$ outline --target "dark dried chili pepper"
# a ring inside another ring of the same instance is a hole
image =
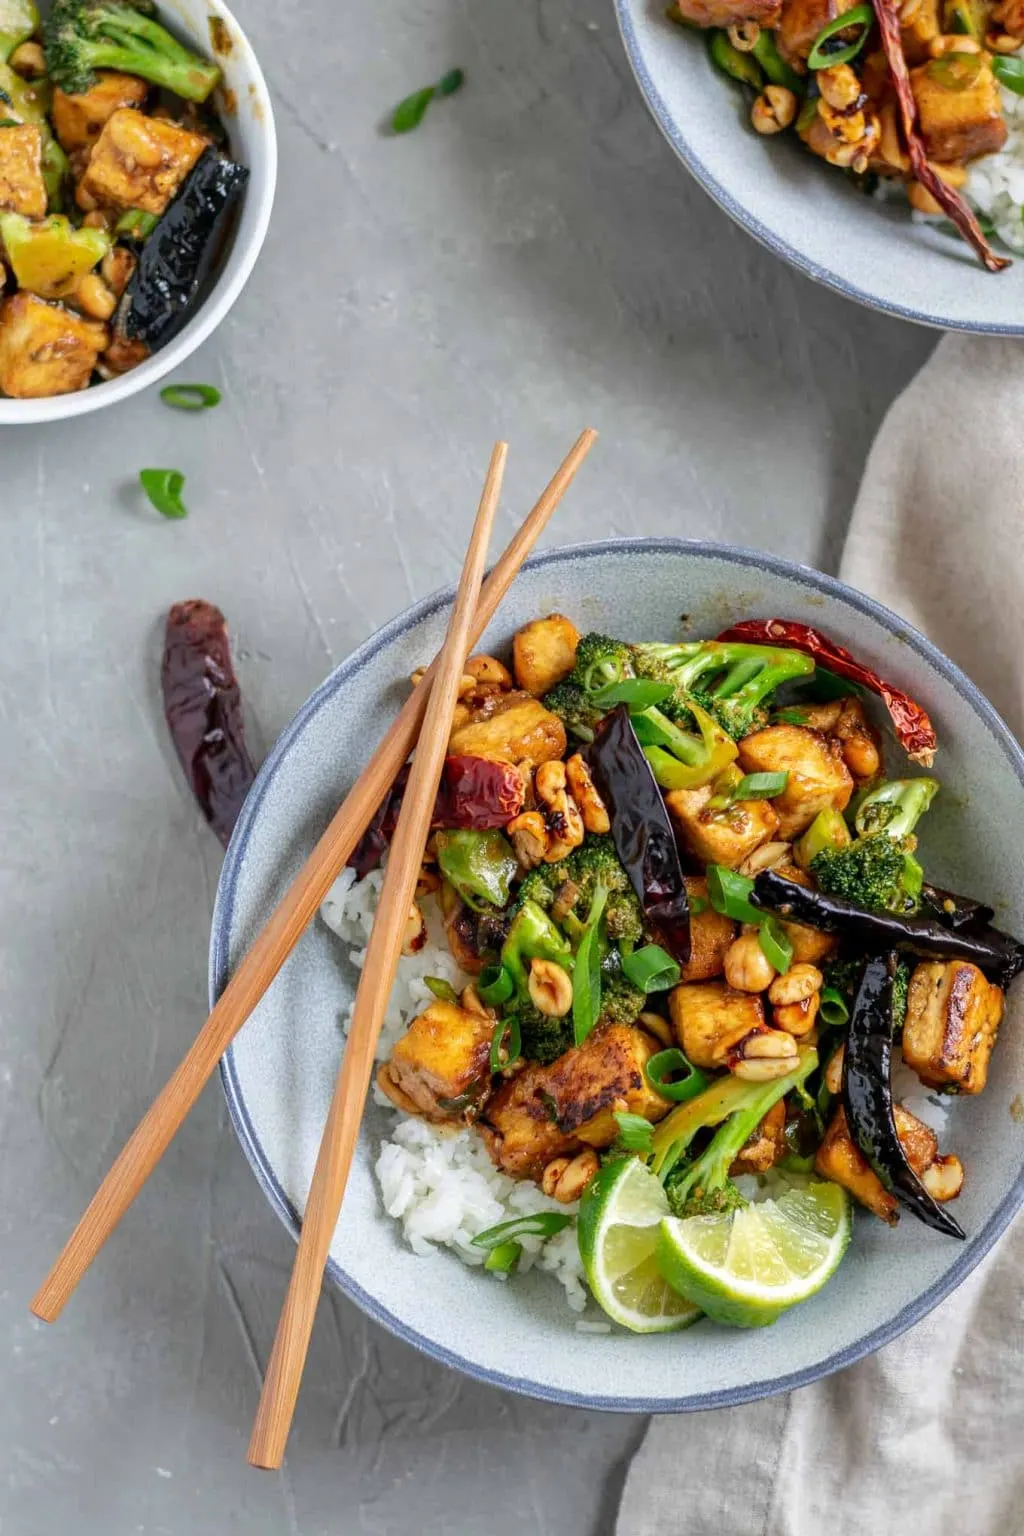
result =
[[[717,637],[721,640],[750,641],[794,648],[812,656],[819,663],[845,679],[858,683],[881,697],[890,715],[898,739],[911,759],[926,767],[931,766],[936,749],[936,735],[928,715],[920,705],[856,660],[851,653],[815,629],[802,623],[775,618],[743,621]]]
[[[926,882],[922,885],[921,896],[922,908],[944,926],[955,931],[968,931],[977,935],[990,928],[994,914],[993,908],[974,899],[937,887]]]
[[[215,606],[201,599],[174,604],[167,616],[161,678],[165,718],[185,774],[206,819],[225,848],[256,772],[245,742],[241,695],[233,667],[224,616]]]
[[[773,871],[764,871],[755,878],[750,900],[755,907],[775,912],[785,920],[809,926],[821,932],[840,935],[858,950],[878,952],[891,949],[936,959],[963,959],[976,965],[1004,988],[1024,969],[1024,946],[1012,937],[990,926],[979,931],[955,929],[927,917],[893,915],[868,911],[847,900],[801,886]]]
[[[446,758],[435,804],[432,826],[438,828],[485,830],[504,827],[522,810],[525,792],[524,775],[512,764],[473,756],[453,755]],[[402,768],[348,861],[360,880],[378,866],[393,836],[410,770],[408,763]]]
[[[887,1191],[930,1228],[964,1240],[965,1234],[959,1223],[932,1198],[910,1165],[895,1126],[891,1086],[891,1051],[893,1035],[893,985],[897,961],[895,953],[874,955],[867,964],[853,1005],[843,1059],[843,1099],[850,1135]]]
[[[929,161],[917,127],[918,113],[902,43],[902,34],[898,6],[890,0],[872,0],[879,26],[882,44],[898,100],[902,129],[914,177],[945,211],[964,239],[971,245],[988,271],[995,273],[1012,264],[1007,258],[995,256],[976,217],[964,198],[940,177]]]
[[[676,842],[662,795],[631,723],[627,705],[615,706],[597,728],[596,738],[584,754],[598,789],[610,811],[611,833],[618,858],[626,870],[645,915],[674,959],[684,966],[690,956],[691,944],[689,905]]]

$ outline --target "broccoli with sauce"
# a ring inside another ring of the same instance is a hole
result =
[[[518,1023],[521,1037],[521,1053],[526,1060],[533,1061],[545,1066],[549,1065],[574,1045],[574,1030],[571,1012],[562,1017],[550,1017],[540,1012],[529,1000],[517,1004],[510,1011]],[[507,1011],[505,1017],[511,1016]]]
[[[618,968],[602,972],[601,989],[600,1022],[617,1024],[634,1025],[646,1005],[646,994],[632,985]]]
[[[96,70],[112,70],[140,77],[189,101],[204,102],[222,77],[220,69],[179,43],[154,17],[154,7],[140,0],[133,4],[125,0],[56,0],[42,27],[48,72],[54,84],[69,94],[86,93],[94,85]]]
[[[866,956],[862,954],[841,954],[826,961],[823,966],[823,986],[840,992],[851,1011],[862,978]],[[902,1030],[907,1013],[909,986],[913,968],[912,963],[901,958],[898,962],[893,985],[893,1008],[894,1032],[898,1035]]]
[[[632,648],[637,675],[673,684],[695,699],[736,741],[767,724],[772,696],[783,684],[813,675],[814,660],[797,650],[733,642],[643,643]]]
[[[916,843],[913,829],[930,804],[939,786],[934,779],[924,777],[885,782],[861,800],[855,816],[856,837],[844,847],[825,847],[811,859],[810,868],[820,889],[828,894],[842,897],[870,910],[904,914],[914,913],[919,907],[924,872],[914,854]]]

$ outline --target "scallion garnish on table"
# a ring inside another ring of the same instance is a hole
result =
[[[160,398],[167,405],[177,409],[192,411],[199,411],[212,408],[219,404],[222,397],[220,391],[213,386],[205,384],[178,383],[165,386],[160,392]]]
[[[393,110],[390,121],[391,130],[396,134],[411,132],[419,126],[431,102],[436,98],[444,98],[453,94],[461,88],[465,79],[464,70],[455,68],[444,74],[436,84],[419,89],[402,100]]]
[[[178,470],[149,468],[139,471],[139,481],[150,502],[161,515],[168,519],[179,520],[188,517],[188,512],[180,497],[185,483],[185,475]]]

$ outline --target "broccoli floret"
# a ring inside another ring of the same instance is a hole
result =
[[[528,901],[534,902],[546,912],[550,911],[558,891],[565,878],[562,861],[556,863],[539,865],[524,876],[517,890],[513,904],[510,909],[513,915]]]
[[[884,783],[861,800],[854,823],[859,835],[845,847],[824,848],[811,861],[810,868],[820,888],[828,894],[840,896],[870,910],[907,914],[918,910],[924,871],[913,853],[917,843],[913,830],[939,787],[934,779],[922,778]]]
[[[595,706],[584,689],[569,677],[547,692],[543,700],[544,707],[559,717],[569,734],[585,742],[594,740],[596,728],[602,717],[602,711]]]
[[[907,961],[899,960],[893,980],[892,1008],[894,1033],[899,1036],[902,1032],[905,1023],[908,1005],[909,987],[913,969]]]
[[[55,0],[42,28],[48,72],[54,84],[70,94],[87,92],[95,82],[95,70],[109,69],[138,76],[189,101],[204,102],[222,77],[220,69],[179,43],[154,17],[154,7],[141,0],[132,5],[126,0]]]
[[[520,1027],[522,1056],[526,1059],[544,1065],[549,1065],[574,1045],[574,1029],[571,1013],[559,1018],[549,1017],[541,1013],[529,1000],[518,1003],[512,1011]]]
[[[634,665],[639,675],[672,682],[696,699],[736,741],[767,723],[772,695],[785,683],[814,675],[814,660],[800,652],[788,649],[731,642],[710,641],[672,644],[656,643],[633,646]]]
[[[589,909],[598,881],[609,893],[604,915],[605,930],[610,940],[638,942],[644,935],[644,924],[641,906],[627,873],[618,858],[611,835],[588,835],[581,846],[552,868],[563,873],[563,878],[571,880],[579,891],[573,910],[580,914]]]
[[[602,973],[600,1018],[602,1022],[632,1025],[646,1006],[646,995],[630,983],[622,973]]]
[[[676,1169],[669,1177],[664,1186],[669,1205],[674,1215],[682,1219],[699,1215],[715,1215],[744,1206],[747,1202],[731,1179],[720,1187],[709,1191],[698,1190],[691,1194],[685,1194],[685,1170]]]
[[[596,632],[591,632],[582,636],[577,647],[574,667],[568,678],[586,691],[592,692],[611,683],[617,682],[634,675],[632,647],[625,642]]]

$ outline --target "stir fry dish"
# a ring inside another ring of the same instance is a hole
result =
[[[28,399],[71,393],[127,372],[168,342],[192,316],[224,241],[249,173],[224,155],[225,132],[208,103],[222,73],[216,64],[193,53],[166,30],[143,0],[55,0],[42,23],[33,0],[0,1],[0,395]]]
[[[770,136],[791,130],[812,153],[874,191],[880,181],[905,187],[911,207],[921,214],[945,215],[992,273],[1010,264],[992,251],[986,232],[964,192],[971,163],[1001,150],[1009,136],[1002,91],[1024,95],[1024,9],[1019,0],[890,0],[673,0],[667,15],[681,26],[705,30],[712,65],[751,94],[750,120],[755,132]]]
[[[427,906],[435,901],[459,982],[428,976],[430,1000],[392,1045],[376,1082],[404,1115],[474,1137],[513,1190],[531,1182],[547,1199],[472,1237],[492,1272],[512,1273],[528,1241],[536,1248],[578,1220],[579,1249],[590,1290],[613,1319],[635,1329],[679,1328],[703,1313],[728,1324],[762,1325],[821,1288],[840,1261],[851,1231],[851,1200],[891,1227],[906,1212],[943,1236],[965,1236],[950,1207],[971,1175],[955,1154],[955,1122],[940,1135],[895,1093],[893,1057],[923,1099],[983,1092],[1010,984],[1024,966],[1024,946],[994,926],[991,907],[931,884],[919,857],[918,830],[941,786],[930,773],[937,741],[925,710],[816,630],[784,620],[749,621],[713,640],[642,644],[577,630],[569,618],[553,613],[518,630],[509,662],[484,654],[468,661],[405,951],[414,955],[428,944]],[[360,880],[385,856],[405,784],[399,778],[351,861]],[[881,698],[902,764],[887,768],[869,696]]]

